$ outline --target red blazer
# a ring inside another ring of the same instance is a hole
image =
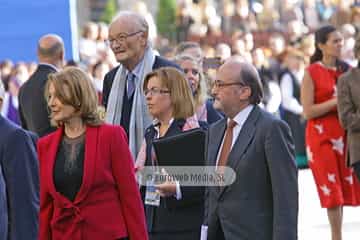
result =
[[[59,129],[55,132],[40,139],[38,143],[38,152],[40,163],[40,215],[39,240],[97,240],[101,239],[112,240],[128,236],[131,240],[144,240],[148,239],[143,207],[135,178],[133,162],[128,146],[125,132],[121,127],[104,124],[98,127],[87,127],[85,138],[84,173],[81,187],[73,203],[55,190],[53,172],[56,155],[63,133],[63,129]]]

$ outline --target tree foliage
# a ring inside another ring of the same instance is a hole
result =
[[[161,35],[170,39],[170,40],[174,40],[176,35],[176,31],[175,33],[176,28],[175,24],[176,20],[176,0],[159,0],[158,3],[158,7],[159,5],[156,21],[158,30]]]
[[[102,21],[109,24],[110,23],[117,12],[117,1],[115,0],[107,0],[107,2],[103,13],[101,17],[101,21]]]

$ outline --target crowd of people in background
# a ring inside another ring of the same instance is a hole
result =
[[[354,1],[292,1],[288,0],[255,2],[256,1],[178,1],[176,26],[177,42],[172,42],[158,34],[152,16],[143,2],[139,1],[132,9],[144,15],[149,23],[149,40],[156,51],[161,55],[173,61],[179,54],[174,50],[178,44],[184,41],[190,41],[197,42],[202,51],[203,80],[199,83],[206,82],[207,89],[211,89],[211,84],[214,77],[214,58],[220,58],[221,62],[232,56],[242,56],[256,67],[261,77],[265,94],[262,104],[266,110],[279,116],[288,121],[289,113],[299,116],[300,122],[295,124],[293,120],[290,124],[294,130],[303,132],[305,121],[301,120],[302,108],[299,98],[298,90],[306,67],[314,50],[314,32],[319,26],[330,23],[340,30],[344,38],[344,45],[340,58],[354,67],[357,61],[352,51],[360,25],[360,6]],[[91,75],[101,103],[104,76],[111,69],[117,65],[116,59],[106,41],[109,34],[109,28],[107,24],[103,23],[88,22],[82,27],[81,36],[79,40],[79,61],[70,60],[65,64],[79,66]],[[29,63],[21,62],[14,63],[9,60],[2,60],[0,66],[0,75],[7,93],[5,99],[2,114],[20,125],[20,118],[18,114],[18,91],[22,85],[36,69],[37,65],[34,61]],[[302,137],[297,140],[297,152],[300,156],[305,154]]]
[[[298,202],[296,159],[307,158],[314,177],[322,207],[327,209],[333,240],[341,240],[342,210],[344,205],[358,206],[360,202],[359,163],[354,149],[358,127],[358,105],[346,98],[353,89],[344,84],[348,70],[358,68],[359,56],[352,51],[360,47],[360,6],[355,0],[329,1],[265,0],[261,2],[244,0],[204,1],[178,1],[175,42],[158,34],[153,18],[143,3],[139,2],[132,11],[123,11],[109,24],[89,22],[83,26],[79,44],[79,61],[64,61],[64,45],[60,36],[49,34],[40,37],[37,48],[38,63],[13,62],[3,59],[0,64],[0,76],[4,89],[0,89],[1,115],[15,124],[42,137],[38,144],[38,156],[40,160],[40,183],[42,187],[40,199],[40,239],[58,238],[65,233],[70,239],[80,239],[80,223],[86,218],[89,222],[83,234],[92,240],[106,228],[95,229],[108,221],[109,236],[121,239],[154,239],[174,239],[174,233],[181,239],[197,239],[203,234],[201,225],[210,231],[207,239],[235,239],[249,231],[250,239],[268,239],[270,233],[274,239],[296,239]],[[137,170],[154,164],[152,145],[153,140],[167,135],[172,136],[193,128],[209,129],[208,156],[215,166],[232,165],[244,152],[244,163],[237,179],[242,179],[256,167],[263,171],[254,181],[264,188],[260,191],[251,189],[238,180],[223,199],[219,200],[219,192],[211,189],[204,196],[204,189],[185,189],[176,181],[156,186],[163,200],[157,207],[146,205],[147,186],[141,187],[139,193],[132,173],[132,159]],[[118,165],[112,164],[94,152],[94,157],[83,149],[89,146],[100,151],[111,159],[125,153],[128,172],[124,173]],[[88,173],[94,170],[85,166],[83,161],[93,161],[97,156],[103,176],[96,178],[94,184],[82,186],[81,182],[89,183]],[[94,201],[108,213],[114,208],[122,217],[111,219],[94,217],[101,212],[85,208]],[[239,220],[245,210],[255,219],[243,223],[239,228],[225,219]],[[350,162],[345,161],[346,137],[350,144]],[[76,176],[67,180],[63,165]],[[96,193],[106,191],[108,199],[97,199]],[[255,139],[249,146],[236,145],[235,140],[246,142]],[[98,104],[106,116],[94,116]],[[260,232],[256,229],[256,221],[261,222],[264,231]],[[246,201],[247,194],[257,200],[250,203]],[[228,137],[228,129],[240,136]],[[115,207],[110,209],[104,202],[109,200]],[[129,196],[115,200],[115,196],[123,194]],[[229,143],[223,162],[222,152]],[[107,142],[96,142],[101,135]],[[133,206],[130,213],[124,202]],[[238,155],[229,152],[232,147],[237,151]],[[110,127],[103,122],[123,127]],[[54,166],[49,166],[48,159],[52,159]],[[240,205],[233,204],[239,196]],[[253,131],[258,125],[263,131]],[[129,187],[122,187],[123,182],[128,182]],[[171,218],[175,211],[179,219]],[[74,161],[81,165],[76,166],[69,163]],[[243,213],[235,211],[239,205]],[[85,209],[82,217],[79,208]],[[250,158],[257,160],[248,164]],[[354,69],[350,74],[359,74]],[[287,203],[288,209],[281,210]],[[108,143],[113,147],[105,148]]]

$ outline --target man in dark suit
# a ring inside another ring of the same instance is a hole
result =
[[[134,157],[136,157],[142,143],[144,135],[144,130],[153,122],[148,112],[142,86],[145,75],[155,69],[167,66],[178,66],[173,63],[161,57],[156,55],[149,45],[148,40],[149,29],[148,24],[144,18],[140,15],[132,12],[122,11],[113,21],[109,27],[109,44],[116,58],[120,65],[116,67],[106,74],[104,81],[103,92],[103,104],[106,109],[106,122],[123,126],[129,138],[129,146]]]
[[[64,47],[63,40],[59,36],[52,34],[47,34],[39,39],[37,52],[39,63],[38,68],[25,84],[21,88],[19,94],[19,110],[22,126],[23,128],[36,133],[40,137],[46,135],[55,130],[50,124],[49,115],[46,102],[44,96],[44,88],[49,74],[57,71],[57,69],[63,67],[64,57]]]
[[[298,193],[297,176],[297,168],[295,162],[293,141],[289,128],[286,123],[261,109],[258,106],[263,94],[260,80],[255,68],[250,64],[239,58],[231,58],[220,67],[212,91],[215,100],[214,107],[224,112],[227,118],[216,123],[210,127],[208,136],[207,160],[209,165],[216,166],[217,171],[223,172],[222,167],[230,167],[236,172],[235,182],[228,186],[207,187],[205,221],[209,240],[219,240],[223,239],[230,240],[297,240]]]
[[[35,142],[35,137],[31,136],[29,132],[23,130],[0,115],[0,207],[0,239],[9,240],[35,240],[38,236],[39,185],[38,162],[36,155]],[[4,89],[0,81],[0,111],[4,95]]]

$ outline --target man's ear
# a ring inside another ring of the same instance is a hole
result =
[[[65,58],[65,52],[63,51],[61,51],[58,56],[58,62],[59,62],[61,69],[64,65],[65,66],[66,63]]]
[[[148,32],[142,32],[141,39],[143,47],[144,46],[146,46],[148,41]]]
[[[248,86],[244,86],[246,87],[242,87],[240,90],[240,99],[243,100],[248,100],[250,97],[252,93],[252,91],[250,87]]]

